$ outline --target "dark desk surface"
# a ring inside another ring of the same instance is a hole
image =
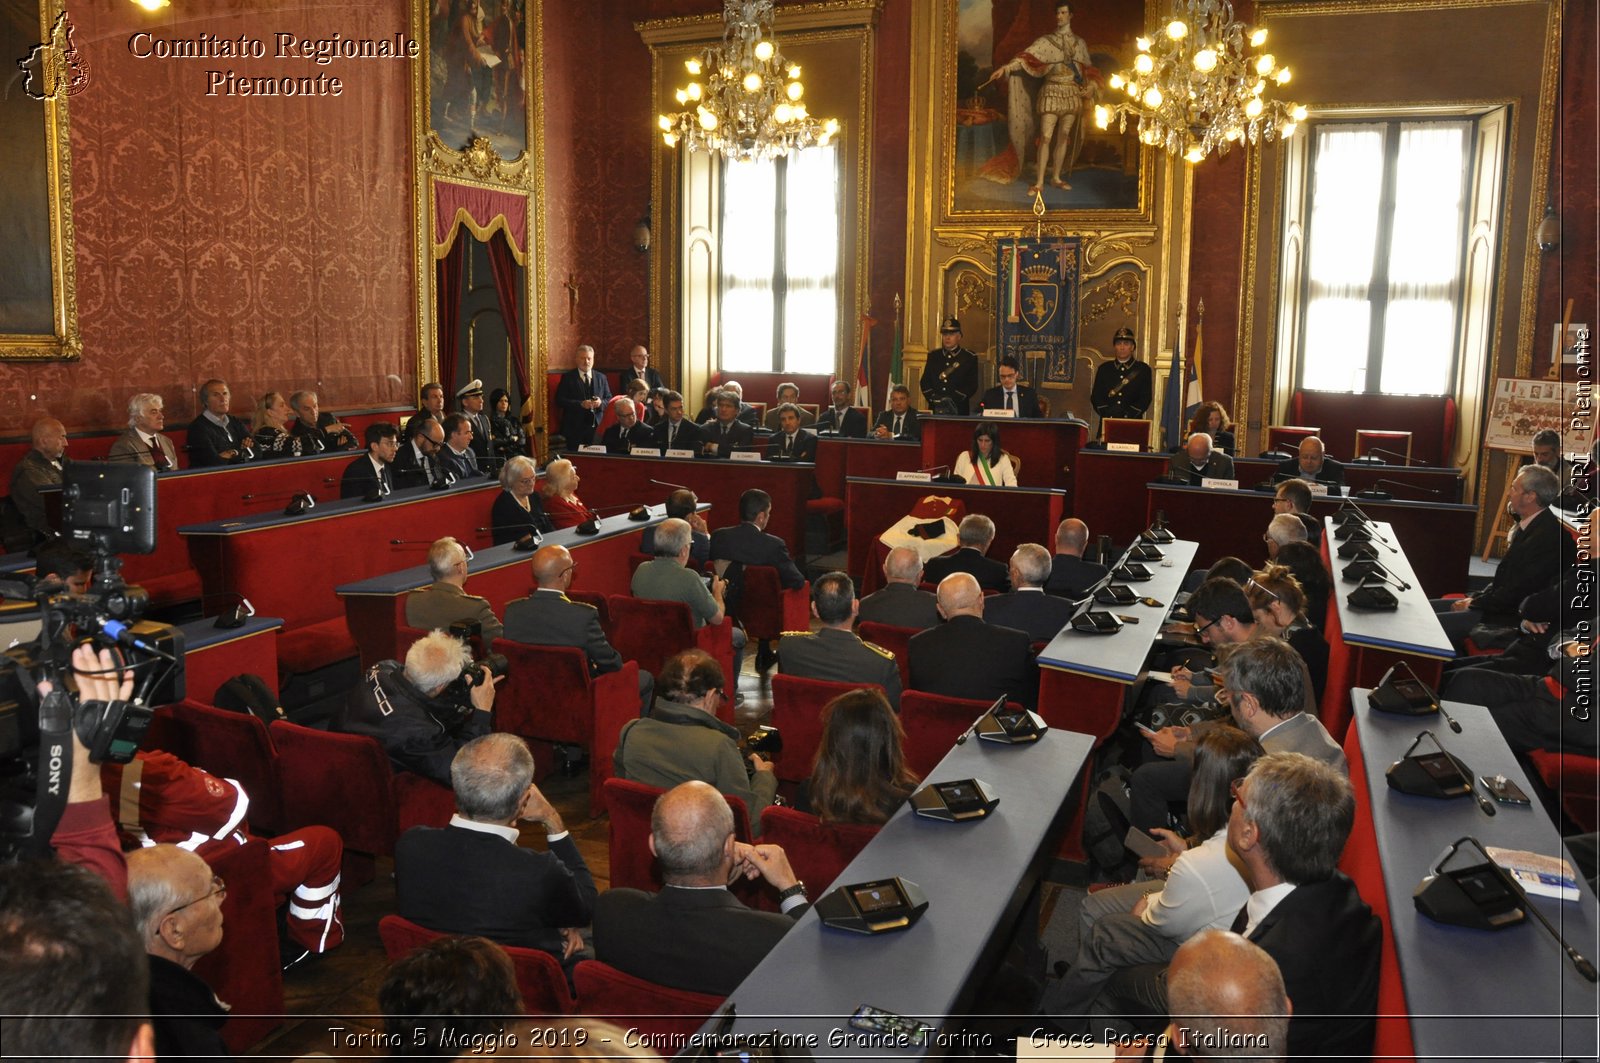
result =
[[[278,527],[307,524],[352,513],[382,510],[449,496],[502,490],[496,479],[476,477],[437,491],[424,487],[397,490],[376,502],[366,502],[359,498],[341,499],[320,503],[313,509],[301,515],[287,516],[280,511],[261,513],[179,527],[177,532],[186,536],[234,536]]]
[[[1342,580],[1342,571],[1353,562],[1331,555],[1333,587],[1343,637],[1347,643],[1446,660],[1454,659],[1455,652],[1417,578],[1404,550],[1392,554],[1379,544],[1380,562],[1409,587],[1404,590],[1387,583],[1384,587],[1399,600],[1399,609],[1393,612],[1358,611],[1348,606],[1347,597],[1359,584]],[[1372,529],[1391,543],[1397,542],[1392,527],[1385,522],[1373,522]],[[1330,546],[1338,545],[1331,535],[1337,526],[1332,518],[1324,518],[1324,533]]]
[[[840,875],[839,884],[857,883],[897,875],[920,886],[930,902],[925,916],[906,931],[870,937],[823,927],[814,910],[806,913],[730,998],[737,1008],[736,1035],[773,1030],[819,1037],[815,1057],[864,1056],[910,1057],[947,1054],[939,1049],[864,1048],[849,1039],[830,1049],[829,1034],[853,1034],[846,1021],[862,1003],[944,1027],[949,1015],[961,1012],[984,975],[1053,848],[1073,785],[1091,749],[1089,735],[1054,729],[1032,746],[999,746],[974,739],[954,747],[928,778],[939,781],[978,777],[1001,798],[994,815],[965,825],[918,818],[904,806]]]
[[[1151,570],[1153,578],[1147,582],[1126,584],[1137,594],[1154,598],[1163,604],[1158,608],[1136,602],[1128,606],[1096,605],[1096,609],[1139,618],[1140,623],[1124,627],[1110,635],[1085,634],[1066,628],[1039,653],[1038,665],[1126,684],[1134,682],[1144,667],[1149,651],[1173,605],[1174,598],[1191,566],[1197,544],[1182,540],[1159,546],[1166,556],[1162,562],[1144,562]]]
[[[1384,773],[1424,728],[1430,730],[1477,775],[1504,774],[1529,793],[1536,792],[1484,707],[1453,703],[1445,705],[1464,730],[1457,736],[1440,720],[1388,716],[1368,709],[1365,688],[1352,691],[1355,721],[1367,771],[1368,791],[1417,1057],[1435,1059],[1593,1059],[1597,1053],[1596,986],[1575,972],[1558,945],[1534,919],[1501,931],[1481,931],[1437,924],[1420,914],[1408,898],[1451,843],[1468,834],[1485,844],[1568,857],[1557,830],[1537,801],[1526,807],[1499,805],[1496,816],[1486,816],[1471,799],[1441,800],[1402,794],[1389,788]],[[1594,961],[1600,928],[1595,895],[1583,884],[1577,902],[1535,897],[1532,901],[1578,950]],[[1468,866],[1478,854],[1469,848],[1448,866]]]
[[[236,640],[279,629],[283,626],[282,618],[255,616],[247,618],[242,626],[229,629],[220,629],[215,626],[216,617],[210,617],[184,624],[180,628],[184,635],[186,653],[221,645]]]

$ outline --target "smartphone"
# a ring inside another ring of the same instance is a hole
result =
[[[869,1032],[889,1034],[909,1045],[924,1046],[928,1045],[935,1029],[929,1024],[903,1016],[866,1004],[859,1006],[848,1021],[852,1028]]]
[[[1136,827],[1130,826],[1124,838],[1125,849],[1142,858],[1158,859],[1168,855],[1166,848],[1152,836]]]
[[[1484,787],[1497,802],[1515,805],[1530,805],[1530,799],[1515,782],[1501,774],[1493,776],[1480,776],[1480,781]]]
[[[1135,721],[1136,728],[1144,735],[1148,737],[1154,737],[1158,732],[1141,722]]]

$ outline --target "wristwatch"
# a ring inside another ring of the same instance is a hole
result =
[[[797,881],[795,884],[781,891],[777,895],[777,899],[780,905],[781,905],[789,899],[798,896],[804,899],[809,899],[804,881]]]

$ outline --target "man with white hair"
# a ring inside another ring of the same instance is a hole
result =
[[[450,771],[457,809],[446,828],[415,826],[402,835],[395,848],[396,906],[401,917],[438,932],[486,937],[501,944],[543,950],[569,962],[583,946],[576,929],[590,924],[597,892],[593,878],[556,809],[534,784],[535,763],[524,738],[495,732],[471,740],[454,755]],[[546,832],[547,852],[519,846],[521,823],[536,823]]]
[[[604,373],[594,369],[595,353],[591,346],[583,345],[577,348],[574,367],[561,375],[556,392],[556,401],[561,410],[560,430],[569,449],[592,444],[606,405],[612,396],[608,380]]]
[[[923,562],[917,551],[908,547],[897,547],[889,551],[882,566],[886,582],[881,589],[860,600],[858,620],[922,630],[938,625],[940,619],[934,594],[919,588],[923,573]]]
[[[1268,560],[1275,560],[1280,548],[1292,542],[1306,542],[1309,538],[1305,523],[1294,513],[1279,513],[1272,518],[1263,537],[1267,550]]]
[[[220,1034],[229,1009],[192,970],[196,962],[216,949],[223,940],[223,905],[227,886],[200,856],[173,845],[157,845],[128,853],[129,908],[149,959],[150,1005],[157,1055],[161,1059],[195,1058],[225,1060],[231,1055]]]
[[[1046,594],[1045,586],[1051,574],[1052,556],[1041,544],[1025,543],[1018,546],[1010,558],[1008,569],[1012,592],[984,598],[984,619],[988,623],[1025,631],[1033,641],[1050,641],[1070,622],[1076,606],[1065,598]]]
[[[376,663],[350,693],[333,729],[376,738],[396,765],[448,786],[451,761],[460,747],[473,738],[489,732],[496,685],[504,677],[491,677],[486,665],[474,665],[466,643],[437,630],[411,644],[403,664],[390,659]],[[469,692],[463,694],[457,681],[473,676]]]
[[[128,428],[112,443],[107,460],[114,462],[134,462],[154,467],[159,472],[177,469],[176,451],[171,439],[161,434],[164,424],[164,401],[158,394],[140,393],[132,396],[128,402]]]
[[[607,429],[600,440],[609,454],[630,454],[634,447],[655,449],[655,431],[639,421],[633,400],[623,396],[614,400],[611,405],[616,415],[616,422]]]
[[[962,519],[957,529],[958,547],[954,552],[934,558],[925,564],[924,580],[938,585],[946,576],[956,572],[966,572],[976,578],[982,590],[1003,592],[1010,589],[1008,567],[997,560],[985,556],[996,535],[994,520],[982,514],[969,514]]]
[[[1222,452],[1214,449],[1212,436],[1204,432],[1194,432],[1188,439],[1183,450],[1172,455],[1169,463],[1168,478],[1198,486],[1205,479],[1236,479],[1233,458]]]
[[[1299,445],[1296,457],[1282,460],[1275,474],[1276,478],[1298,478],[1307,481],[1342,486],[1345,481],[1345,473],[1343,464],[1326,456],[1325,444],[1315,435],[1304,438]]]
[[[1037,704],[1038,683],[1037,668],[1031,648],[1032,639],[1026,632],[984,622],[984,597],[975,577],[962,571],[943,578],[936,593],[939,612],[947,622],[911,637],[908,651],[911,689],[952,697],[991,701],[1003,695],[1031,709]]]
[[[620,385],[626,388],[631,379],[638,379],[644,382],[651,391],[665,386],[660,373],[650,364],[650,354],[644,345],[634,345],[629,354],[630,365],[622,370],[620,376]]]
[[[433,583],[407,594],[405,617],[408,626],[425,630],[448,630],[452,624],[459,622],[476,623],[484,647],[501,635],[504,627],[485,598],[466,593],[464,589],[468,574],[466,551],[456,539],[447,536],[436,540],[429,549],[427,561]]]

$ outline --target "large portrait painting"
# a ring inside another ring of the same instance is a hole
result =
[[[1142,151],[1134,129],[1100,131],[1093,121],[1094,104],[1108,99],[1110,74],[1130,67],[1145,23],[1145,5],[1129,0],[1079,0],[1071,5],[1053,0],[945,0],[951,7],[955,67],[946,134],[948,215],[1030,214],[1037,190],[1049,211],[1112,212],[1130,217],[1144,212],[1150,179],[1148,152]]]
[[[499,158],[512,161],[528,149],[526,0],[432,0],[429,22],[429,78],[430,126],[444,145],[461,152],[476,139],[485,137]]]

